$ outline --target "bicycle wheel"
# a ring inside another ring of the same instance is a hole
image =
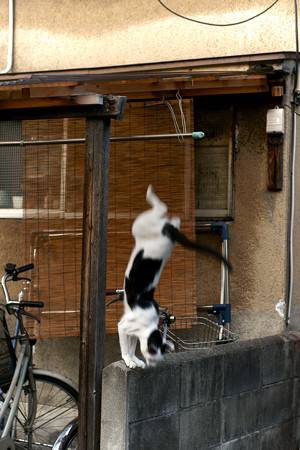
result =
[[[78,450],[79,447],[78,442],[78,419],[74,420],[68,424],[58,437],[58,438],[53,447],[53,450]]]
[[[30,412],[30,406],[34,401],[35,397],[29,384],[24,385],[18,409],[18,413],[15,421],[13,433],[16,449],[25,450],[39,450],[52,448],[52,447],[58,436],[68,423],[78,416],[78,390],[65,379],[57,375],[45,371],[33,370],[36,387],[36,412],[34,422],[31,430],[26,430],[26,420]]]
[[[62,450],[77,450],[79,449],[78,444],[78,435],[77,433],[72,437],[70,438],[65,442],[63,448],[62,446]]]

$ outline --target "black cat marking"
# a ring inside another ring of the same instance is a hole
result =
[[[157,329],[153,331],[148,338],[148,350],[150,354],[154,355],[157,353],[158,349],[162,347],[163,341],[162,336],[159,330]]]
[[[155,288],[151,287],[158,272],[160,271],[162,263],[162,259],[143,258],[144,250],[140,250],[134,258],[129,275],[125,277],[125,291],[128,305],[132,308],[139,306],[144,308],[150,307],[153,303],[158,311],[158,306],[153,297]]]

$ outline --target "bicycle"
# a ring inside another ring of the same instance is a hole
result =
[[[22,281],[30,284],[30,278],[19,276],[24,272],[33,269],[33,263],[17,268],[15,264],[8,263],[5,267],[5,272],[1,279],[1,285],[6,303],[0,303],[0,450],[37,450],[52,448],[54,443],[61,432],[72,419],[78,416],[78,390],[70,381],[58,374],[43,370],[34,368],[32,357],[32,350],[37,340],[31,339],[24,325],[23,317],[28,317],[39,321],[27,308],[41,308],[45,305],[39,301],[24,301],[21,294],[16,302],[11,300],[7,286],[10,281],[17,282]],[[6,319],[7,315],[13,315],[16,319],[14,336],[10,335]]]

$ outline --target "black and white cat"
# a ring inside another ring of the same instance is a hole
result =
[[[178,217],[167,218],[167,206],[156,196],[151,185],[147,191],[146,199],[152,208],[140,214],[133,223],[132,232],[135,239],[135,246],[130,257],[125,274],[124,289],[124,313],[118,325],[119,338],[122,357],[128,367],[133,368],[138,367],[145,368],[145,363],[135,356],[136,344],[139,339],[141,352],[145,359],[147,365],[154,365],[161,360],[165,351],[172,351],[174,347],[172,341],[164,340],[159,329],[159,306],[154,297],[154,293],[164,267],[171,254],[176,242],[193,249],[208,252],[221,259],[228,265],[227,261],[218,253],[210,248],[191,241],[179,231],[180,221]]]

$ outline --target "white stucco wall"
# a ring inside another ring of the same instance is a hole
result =
[[[173,15],[164,9],[157,0],[21,0],[15,0],[16,17],[15,22],[15,52],[14,72],[58,69],[83,68],[121,65],[200,58],[295,50],[294,15],[294,0],[281,0],[268,12],[252,21],[234,27],[211,27],[184,20]],[[180,0],[164,0],[168,6],[182,14],[200,20],[224,23],[242,20],[258,13],[271,4],[272,0],[188,0],[184,2]],[[0,0],[0,69],[6,65],[7,24],[7,0]]]

